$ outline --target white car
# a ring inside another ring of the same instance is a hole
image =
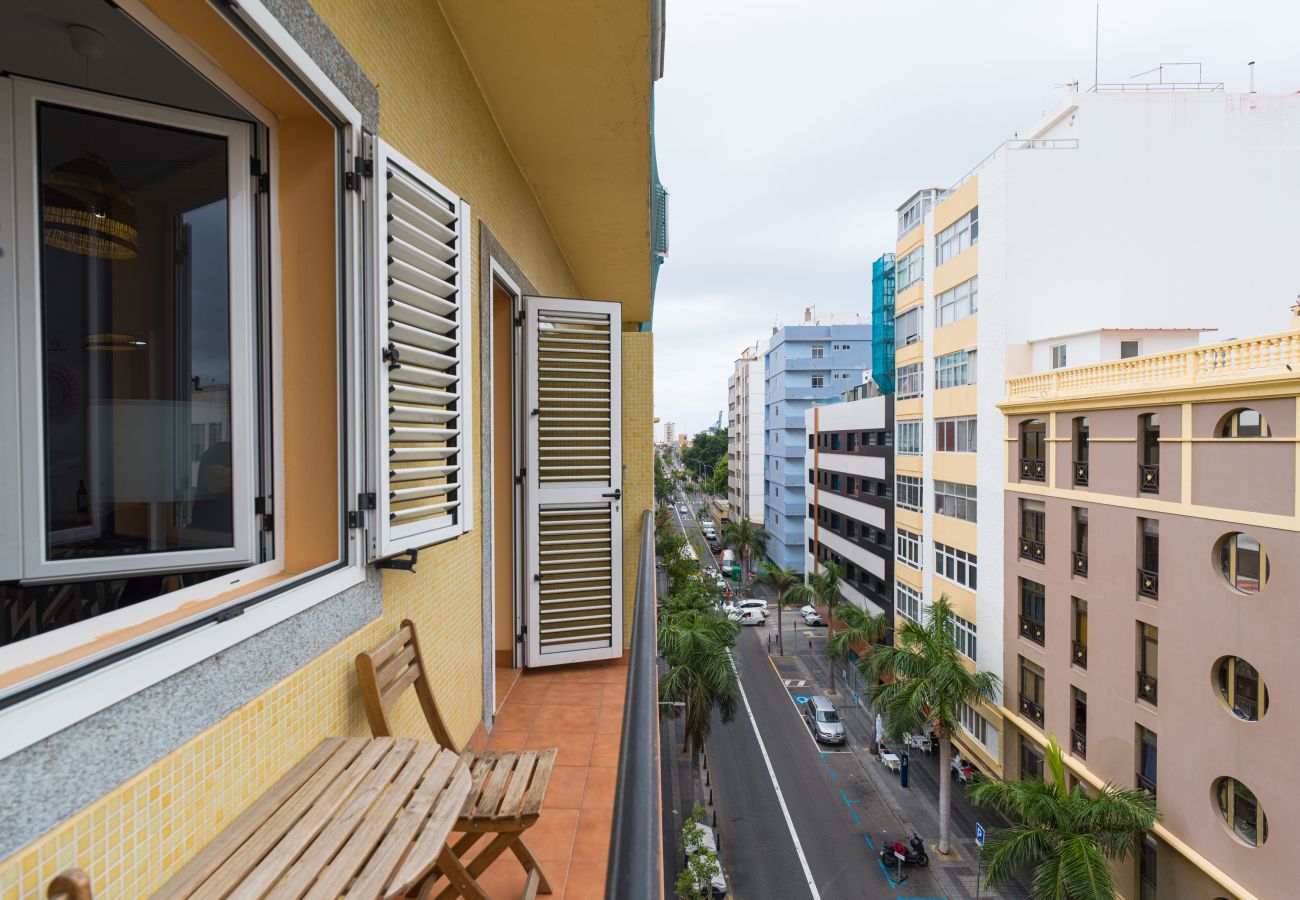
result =
[[[766,615],[768,609],[768,605],[766,601],[759,599],[745,598],[747,599],[736,599],[724,604],[724,608],[728,613],[740,610],[760,610]]]
[[[685,515],[689,513],[689,507],[685,504],[681,504],[677,507],[680,514]]]
[[[817,626],[825,624],[817,610],[810,607],[805,607],[800,610],[800,615],[807,626]]]
[[[805,616],[810,613],[816,613],[818,612],[816,608],[810,604],[806,604],[800,608],[799,612],[801,616]]]
[[[754,626],[766,624],[767,614],[763,609],[735,609],[728,614],[728,618],[732,621],[737,622],[745,626]]]

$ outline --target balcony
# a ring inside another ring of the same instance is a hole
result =
[[[1020,460],[1020,480],[1025,481],[1034,481],[1045,482],[1045,460],[1034,458],[1022,458]]]
[[[1087,645],[1076,641],[1072,641],[1072,664],[1084,669],[1087,669]]]
[[[1135,774],[1135,782],[1138,788],[1145,791],[1151,795],[1153,799],[1157,796],[1157,791],[1156,782],[1140,773]]]
[[[1140,671],[1137,674],[1137,698],[1153,705],[1157,705],[1157,681],[1156,677],[1150,675]]]
[[[1073,464],[1073,485],[1081,487],[1086,487],[1089,483],[1089,463],[1086,461],[1075,461]]]
[[[1022,693],[1019,698],[1019,709],[1020,713],[1040,727],[1044,725],[1044,711],[1041,705]]]
[[[1028,616],[1022,615],[1019,618],[1019,631],[1020,635],[1042,646],[1044,645],[1045,631],[1045,626],[1043,622]]]
[[[1072,574],[1081,577],[1087,577],[1088,573],[1088,557],[1087,552],[1076,551],[1072,551]]]
[[[1139,595],[1152,599],[1158,599],[1158,573],[1150,570],[1138,568],[1138,591]]]
[[[1144,493],[1159,493],[1159,464],[1139,464],[1139,490]]]
[[[1075,755],[1081,758],[1086,758],[1086,733],[1077,729],[1071,729],[1071,752]]]
[[[1024,559],[1039,563],[1044,563],[1045,559],[1045,545],[1043,541],[1028,539],[1023,537],[1019,539],[1019,556]]]

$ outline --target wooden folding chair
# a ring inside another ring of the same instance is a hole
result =
[[[48,900],[92,900],[92,894],[90,880],[87,873],[79,869],[70,869],[62,872],[51,881],[47,893]]]
[[[359,686],[371,732],[376,736],[394,736],[388,713],[407,689],[413,686],[435,741],[460,753],[472,772],[473,786],[453,830],[464,834],[440,860],[439,870],[452,883],[437,896],[439,900],[459,895],[476,899],[488,900],[474,880],[508,848],[528,873],[523,897],[528,900],[538,893],[549,894],[553,890],[521,835],[539,819],[557,750],[476,754],[458,746],[451,736],[434,699],[421,654],[413,621],[404,620],[397,634],[374,651],[359,654],[356,661]],[[466,857],[479,840],[488,834],[496,837],[466,865]],[[440,872],[435,872],[422,889],[420,898],[427,898]]]

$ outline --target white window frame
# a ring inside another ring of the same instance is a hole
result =
[[[914,284],[922,281],[924,266],[924,244],[910,252],[896,262],[896,293],[905,290]]]
[[[936,390],[975,384],[975,355],[977,351],[971,350],[959,350],[936,357],[934,362]]]
[[[253,302],[256,272],[253,239],[253,190],[247,162],[251,155],[249,127],[244,123],[63,86],[14,77],[12,83],[14,233],[16,250],[15,334],[20,399],[15,410],[10,399],[1,413],[7,426],[18,434],[21,448],[18,475],[23,525],[19,539],[0,548],[0,576],[32,584],[143,573],[163,573],[252,564],[257,555],[258,535],[253,507],[258,446],[256,420]],[[229,266],[236,277],[230,277],[231,432],[244,438],[232,446],[233,546],[225,548],[194,549],[82,559],[50,560],[47,551],[43,397],[44,361],[41,321],[41,254],[36,115],[40,103],[51,103],[92,114],[114,115],[131,121],[217,136],[227,141],[227,178],[229,189]]]
[[[939,328],[955,323],[976,314],[978,310],[978,275],[962,282],[935,296],[935,318],[934,327]]]
[[[811,347],[810,353],[812,359],[820,359],[824,358],[825,352],[824,345],[815,345]]]
[[[917,476],[895,474],[895,500],[896,506],[902,509],[919,512],[923,511],[924,493],[924,479]],[[914,504],[907,498],[914,492],[916,499]]]
[[[895,610],[905,618],[917,624],[922,624],[922,617],[925,603],[921,592],[900,581],[895,581]]]
[[[895,398],[901,400],[924,397],[924,362],[918,362],[898,367],[895,372],[896,383]]]
[[[935,452],[977,453],[977,420],[975,416],[962,416],[934,419],[935,439],[934,448]],[[952,430],[951,445],[945,448],[942,432],[950,428]]]
[[[895,451],[897,455],[919,456],[923,454],[923,447],[924,421],[920,419],[914,420],[897,420],[895,424]]]
[[[962,521],[976,522],[978,509],[977,500],[977,489],[975,485],[940,480],[936,480],[934,484],[935,499],[934,508],[935,515],[942,515]],[[949,498],[960,501],[971,506],[970,510],[972,514],[968,517],[959,517],[940,511],[940,505],[939,501],[941,497]],[[962,493],[953,492],[948,490],[949,486],[963,489]]]
[[[976,661],[977,647],[977,632],[976,625],[953,613],[950,619],[949,635],[955,642],[958,652],[972,661]]]
[[[923,571],[923,548],[924,542],[922,536],[901,527],[896,527],[896,559],[908,567],[917,571]]]
[[[824,388],[824,377],[820,375],[813,375],[811,378],[811,388]]]
[[[970,590],[976,590],[978,581],[977,571],[978,567],[977,554],[949,546],[938,541],[934,543],[935,555],[935,575]]]
[[[1068,366],[1067,357],[1067,351],[1068,345],[1064,343],[1051,345],[1050,349],[1051,353],[1051,369],[1063,368]]]
[[[923,305],[916,305],[896,314],[895,319],[895,341],[897,349],[922,341],[923,322],[922,324]],[[914,333],[905,336],[905,332],[914,332],[910,324],[913,320],[915,324]]]
[[[935,240],[936,244],[936,267],[956,257],[970,247],[978,244],[978,206],[971,209],[953,223],[937,233]]]

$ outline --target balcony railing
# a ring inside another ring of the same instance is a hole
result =
[[[1023,537],[1019,539],[1019,557],[1041,563],[1045,561],[1045,546],[1043,541],[1028,539]]]
[[[1077,551],[1072,551],[1072,573],[1082,577],[1086,577],[1088,573],[1088,556],[1086,552]]]
[[[1146,777],[1138,772],[1135,777],[1136,784],[1138,788],[1147,792],[1154,798],[1157,796],[1157,787],[1155,781]]]
[[[1042,707],[1036,702],[1022,693],[1019,698],[1019,712],[1041,727],[1044,722],[1044,712]]]
[[[1137,672],[1137,694],[1138,698],[1154,705],[1157,704],[1157,678],[1141,671]]]
[[[1088,486],[1089,482],[1089,463],[1086,461],[1075,461],[1073,464],[1073,482],[1075,486]]]
[[[1138,593],[1143,596],[1153,599],[1158,599],[1158,584],[1159,578],[1157,572],[1139,568],[1138,571]]]
[[[1149,493],[1159,493],[1159,464],[1139,464],[1139,491]]]
[[[1287,366],[1300,367],[1300,332],[1289,331],[1258,337],[1082,366],[1069,367],[1012,379],[1007,382],[1007,399],[1013,401],[1043,401],[1068,396],[1132,393],[1145,389],[1166,390],[1209,382],[1217,384],[1290,377]]]
[[[1045,481],[1045,460],[1033,458],[1022,458],[1020,460],[1020,480]]]
[[[1087,669],[1087,645],[1076,641],[1072,641],[1072,663],[1082,668]]]
[[[1086,758],[1086,733],[1077,729],[1071,729],[1071,751],[1077,756],[1081,758]]]
[[[605,893],[606,900],[659,900],[663,897],[660,852],[662,801],[659,784],[658,677],[656,662],[656,578],[654,534],[651,510],[642,513],[641,540],[627,686]]]
[[[1020,635],[1040,645],[1044,645],[1045,626],[1042,621],[1024,615],[1020,615],[1019,619]]]

